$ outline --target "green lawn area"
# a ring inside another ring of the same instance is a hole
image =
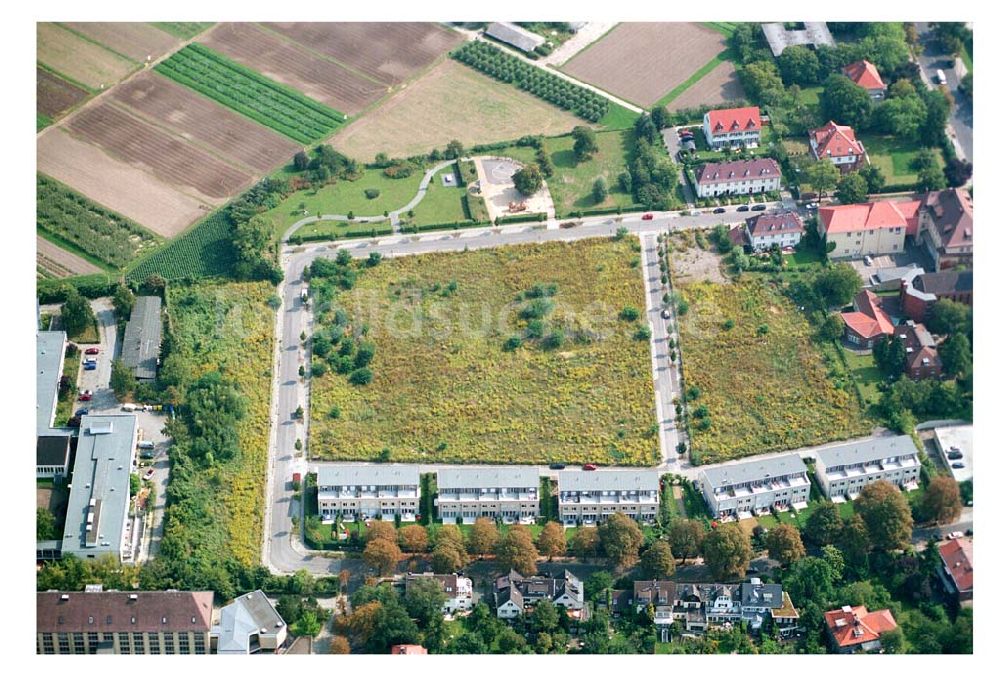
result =
[[[812,87],[803,87],[800,91],[799,100],[804,104],[808,106],[819,106],[819,97],[823,90],[822,86],[817,85]]]
[[[553,162],[555,173],[548,181],[558,216],[564,216],[575,210],[620,206],[624,209],[632,209],[636,206],[631,193],[622,192],[618,184],[618,175],[627,167],[626,144],[630,131],[597,132],[598,152],[589,160],[578,162],[573,151],[573,138],[568,136],[545,139],[544,145]],[[605,177],[609,190],[608,196],[601,204],[595,203],[592,193],[593,185],[598,177]]]
[[[820,256],[817,252],[810,250],[805,251],[796,251],[793,253],[785,256],[786,262],[789,269],[801,269],[815,267],[821,264],[821,260]]]
[[[912,183],[917,181],[917,173],[911,168],[911,164],[915,158],[920,148],[915,142],[901,140],[888,136],[871,136],[862,139],[871,162],[881,170],[885,176],[887,185]],[[940,167],[944,165],[940,149],[934,147],[933,152]]]
[[[36,112],[36,131],[39,131],[45,127],[51,124],[52,121],[51,118],[43,114]]]
[[[369,237],[392,233],[392,228],[388,220],[372,223],[363,223],[340,221],[322,221],[306,224],[296,231],[293,238],[297,236],[305,240],[330,240],[353,237]]]
[[[333,368],[312,380],[311,456],[331,460],[369,460],[385,452],[396,462],[589,462],[629,465],[653,464],[658,455],[648,341],[634,339],[637,324],[617,319],[625,306],[644,307],[642,277],[632,263],[638,258],[634,237],[621,240],[592,239],[387,259],[374,268],[360,268],[353,290],[336,292],[332,283],[314,276],[310,284],[320,303],[347,310],[349,326],[365,324],[376,351],[370,365],[373,378],[367,385],[353,385]],[[556,285],[555,294],[535,306],[523,295],[535,285]],[[522,312],[540,306],[538,334],[548,339],[533,338]],[[333,334],[333,310],[317,317],[314,331]],[[325,361],[338,366],[341,347],[333,348]],[[519,336],[522,346],[505,350],[508,337]],[[338,418],[328,416],[337,406]]]
[[[691,87],[717,67],[726,59],[726,52],[724,51],[709,61],[701,67],[686,80],[675,87],[654,104],[654,106],[667,106],[680,96]]]
[[[430,184],[427,192],[423,199],[415,209],[412,219],[405,214],[401,217],[410,224],[420,226],[439,224],[449,224],[468,219],[462,205],[462,195],[466,192],[465,188],[442,186],[439,173]]]
[[[72,386],[67,393],[65,397],[59,397],[55,417],[55,426],[63,426],[73,414],[76,404],[77,390],[76,386],[80,369],[80,365],[83,353],[78,351],[75,355],[64,359],[63,375],[68,376],[72,383]]]
[[[607,113],[598,121],[598,125],[602,126],[606,129],[611,130],[620,130],[631,129],[639,114],[620,105],[614,102],[609,102],[609,108]]]
[[[700,162],[713,162],[726,160],[726,152],[721,150],[717,151],[709,150],[704,135],[699,128],[695,133],[695,138],[697,158]],[[751,149],[745,154],[748,159],[763,154],[763,150],[772,139],[773,132],[770,126],[764,126],[761,131],[761,141],[760,146],[756,149]],[[744,151],[737,150],[730,153],[731,160],[738,160],[744,158]]]
[[[99,331],[96,320],[86,327],[83,332],[76,335],[68,336],[69,339],[80,344],[95,344],[100,342]]]
[[[757,518],[758,524],[769,529],[781,523],[793,524],[800,530],[804,529],[809,516],[815,508],[818,502],[814,501],[810,501],[805,509],[795,511],[795,515],[790,511],[773,515],[765,515]],[[846,521],[853,517],[854,511],[853,502],[848,501],[843,503],[837,504],[841,518]]]
[[[972,45],[971,41],[963,43],[959,53],[959,55],[965,66],[970,74],[973,73],[973,68]]]
[[[722,34],[728,38],[734,32],[738,22],[704,22],[704,25]]]
[[[844,349],[844,355],[845,361],[851,373],[857,382],[862,394],[869,403],[874,403],[878,401],[880,396],[878,386],[884,379],[871,354],[863,355]]]

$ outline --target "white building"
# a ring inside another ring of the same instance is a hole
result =
[[[638,521],[650,523],[655,521],[659,506],[659,474],[654,470],[609,470],[587,471],[565,470],[558,474],[559,494],[559,519],[566,526],[593,525],[616,513],[622,513]]]
[[[505,523],[534,523],[539,513],[539,470],[533,466],[469,466],[458,468],[443,468],[437,472],[437,485],[438,495],[435,501],[440,519],[447,524],[454,524],[459,518],[466,524],[473,523],[477,517],[502,518]]]
[[[459,612],[472,610],[473,604],[473,585],[470,578],[454,574],[441,574],[425,573],[419,574],[407,573],[404,579],[405,590],[407,594],[418,580],[431,580],[438,584],[447,596],[442,608],[443,613],[452,615]]]
[[[798,213],[790,211],[773,214],[763,214],[749,218],[746,225],[748,241],[753,249],[758,252],[770,250],[774,245],[780,248],[793,247],[799,243],[804,233],[804,226]]]
[[[759,107],[745,107],[743,108],[719,109],[706,112],[703,119],[703,132],[708,146],[713,150],[718,150],[725,147],[738,147],[755,148],[760,144],[762,122]]]
[[[824,493],[835,502],[856,498],[864,486],[878,480],[887,480],[901,489],[910,490],[917,488],[919,480],[920,462],[917,449],[908,434],[889,437],[879,437],[857,443],[851,443],[821,450],[817,454],[815,469],[817,479]]]
[[[245,655],[263,653],[277,653],[282,649],[287,638],[287,626],[270,601],[260,589],[236,598],[228,605],[221,608],[210,633],[212,653],[227,655]]]
[[[415,521],[418,512],[420,487],[418,466],[414,465],[392,464],[325,464],[320,466],[317,475],[319,514],[324,521],[332,521],[338,516],[347,521],[375,519],[392,520],[398,515],[402,521]]]
[[[699,482],[711,513],[716,517],[732,517],[745,518],[776,508],[804,507],[809,500],[810,485],[805,464],[797,453],[735,464],[728,464],[702,470],[699,475]]]
[[[698,167],[695,172],[697,195],[700,198],[734,195],[758,194],[780,190],[781,183],[781,171],[776,161],[770,158],[759,158],[757,159],[704,164]]]

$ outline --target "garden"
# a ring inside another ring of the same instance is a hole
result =
[[[629,239],[550,244],[395,258],[323,279],[314,274],[309,285],[333,305],[315,319],[310,450],[313,457],[328,460],[535,463],[561,462],[648,465],[657,461],[657,440],[647,341],[639,339],[639,322],[619,317],[626,308],[644,308],[637,241]],[[368,354],[361,368],[357,357],[364,346]],[[326,357],[318,355],[317,341]]]
[[[914,164],[922,147],[916,142],[889,136],[879,135],[861,137],[870,162],[880,169],[886,180],[887,187],[898,186],[912,186],[918,182],[918,170]],[[938,167],[943,167],[944,163],[940,149],[936,148],[932,151]]]

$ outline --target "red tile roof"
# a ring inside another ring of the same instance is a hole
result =
[[[948,541],[939,547],[939,553],[944,565],[960,592],[968,591],[973,589],[973,545],[971,539],[961,538],[952,541]]]
[[[391,654],[396,655],[404,654],[409,655],[415,654],[420,655],[424,655],[428,654],[427,649],[420,645],[393,645],[391,648]]]
[[[37,592],[37,632],[164,632],[185,631],[204,632],[210,630],[213,604],[213,592],[144,591],[124,592]]]
[[[821,207],[819,211],[819,217],[826,233],[837,233],[887,228],[904,227],[907,234],[915,235],[918,227],[918,211],[922,202],[916,200],[907,201],[884,201],[858,204]]]
[[[698,184],[712,184],[743,180],[764,179],[776,177],[781,178],[781,169],[775,160],[771,158],[759,158],[752,160],[744,160],[716,163],[707,163],[698,167],[695,173]]]
[[[862,60],[848,65],[844,69],[844,74],[858,85],[867,90],[882,89],[886,88],[881,78],[875,65],[866,60]]]
[[[840,314],[845,324],[853,331],[864,339],[871,339],[893,333],[893,325],[889,317],[882,308],[879,297],[867,290],[862,290],[855,298],[855,305],[859,310]]]
[[[759,130],[761,126],[761,119],[759,107],[745,107],[743,108],[721,109],[709,111],[708,116],[710,130],[714,133],[726,133]]]
[[[873,612],[869,612],[865,606],[852,607],[846,606],[839,609],[828,611],[824,615],[827,626],[836,643],[841,647],[846,647],[878,640],[881,634],[895,629],[897,625],[890,611],[886,609]]]
[[[810,139],[815,147],[815,155],[820,158],[838,158],[852,155],[857,156],[864,155],[864,145],[856,139],[854,131],[850,126],[838,125],[831,121],[824,126],[809,132]]]

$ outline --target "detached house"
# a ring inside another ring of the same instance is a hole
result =
[[[809,131],[809,141],[812,154],[817,160],[828,159],[843,173],[847,173],[860,169],[866,157],[866,152],[862,143],[856,138],[853,128],[829,121],[825,126]]]
[[[437,574],[427,573],[419,574],[407,573],[403,581],[405,593],[408,595],[415,582],[423,580],[433,580],[439,585],[446,595],[446,599],[442,607],[442,613],[453,614],[457,612],[470,610],[473,606],[473,585],[470,578],[453,574]]]
[[[884,201],[858,204],[821,207],[818,211],[818,234],[834,245],[831,257],[838,258],[897,253],[903,252],[906,235],[916,236],[918,229],[918,211],[922,202],[915,200],[905,201]]]
[[[804,232],[804,226],[798,213],[793,211],[773,214],[761,214],[747,219],[746,228],[749,242],[754,251],[760,252],[769,250],[776,245],[780,248],[793,247],[799,243]]]
[[[745,160],[717,163],[709,163],[699,166],[695,172],[697,194],[699,198],[703,198],[727,195],[737,195],[756,194],[780,190],[781,183],[781,171],[776,161],[771,158],[760,158],[752,160]]]
[[[919,481],[920,465],[918,451],[908,434],[888,437],[877,437],[862,442],[845,444],[823,449],[818,452],[815,465],[816,477],[825,495],[835,502],[843,502],[845,498],[853,500],[859,495],[864,486],[878,480],[885,480],[904,490],[916,489]]]
[[[733,147],[740,146],[748,148],[755,148],[760,144],[762,122],[759,107],[754,107],[736,108],[711,110],[706,113],[703,120],[703,129],[707,145],[715,151],[725,147]]]
[[[948,541],[939,546],[938,551],[941,560],[940,575],[946,590],[960,601],[972,600],[973,596],[973,543],[971,539],[965,538]]]
[[[880,635],[896,629],[897,625],[890,611],[886,609],[870,612],[863,606],[845,606],[839,609],[826,612],[824,616],[827,631],[833,647],[837,653],[845,654],[861,652],[877,651],[881,649]]]
[[[499,576],[494,583],[493,595],[498,618],[514,618],[521,615],[543,599],[547,599],[557,606],[565,607],[569,611],[579,612],[584,609],[584,590],[582,582],[566,569],[561,577],[536,576],[526,577],[511,569],[507,574]]]
[[[844,323],[843,341],[852,349],[869,350],[880,340],[894,334],[894,325],[888,314],[882,308],[882,298],[868,290],[863,290],[854,297],[853,311],[840,313]]]
[[[933,262],[935,270],[942,270],[961,265],[971,267],[973,258],[973,208],[971,196],[966,190],[952,188],[948,190],[929,192],[920,203],[918,243],[926,249]]]
[[[973,272],[969,270],[961,271],[950,270],[936,273],[922,273],[913,277],[911,281],[903,280],[900,289],[900,298],[904,314],[917,322],[923,322],[930,307],[940,299],[947,299],[970,306],[973,306]]]
[[[854,82],[854,83],[867,91],[872,99],[879,100],[884,99],[886,92],[886,87],[880,76],[876,66],[867,60],[862,60],[848,65],[843,70],[844,75]]]
[[[903,343],[905,351],[905,369],[907,376],[914,380],[920,380],[928,378],[940,378],[942,374],[942,364],[938,354],[936,343],[930,333],[924,325],[909,320],[895,327],[894,336]]]

